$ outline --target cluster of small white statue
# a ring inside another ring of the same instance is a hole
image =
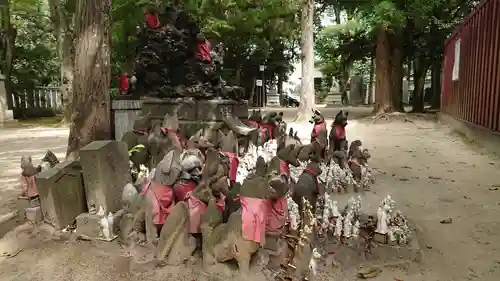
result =
[[[276,156],[277,150],[277,140],[270,140],[261,147],[257,147],[252,143],[249,144],[247,152],[241,157],[239,157],[239,163],[237,171],[236,182],[242,184],[249,174],[255,171],[256,164],[258,157],[262,157],[267,162]]]
[[[377,212],[377,227],[376,232],[383,235],[387,235],[390,244],[395,244],[404,245],[409,243],[411,231],[408,226],[406,217],[404,217],[400,211],[395,211],[395,202],[390,194],[387,197],[383,199],[379,205]]]
[[[359,195],[356,197],[352,197],[348,200],[344,215],[339,211],[337,201],[333,200],[330,193],[326,192],[324,195],[324,203],[323,212],[317,215],[318,221],[322,223],[319,226],[319,234],[333,233],[336,237],[357,238],[359,234],[360,223],[358,219],[361,209],[361,198]]]
[[[327,165],[323,163],[321,166],[322,172],[318,178],[325,186],[326,190],[331,190],[336,192],[340,192],[347,189],[346,187],[354,185],[352,184],[357,184],[354,178],[350,169],[346,168],[342,169],[338,164],[331,160],[329,164]]]

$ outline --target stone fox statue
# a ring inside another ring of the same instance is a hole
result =
[[[309,203],[315,208],[317,199],[319,195],[323,193],[323,187],[319,183],[318,179],[318,175],[321,174],[320,163],[313,161],[308,164],[303,172],[299,177],[297,182],[293,188],[292,199],[299,207],[300,210],[304,207],[302,197],[306,198]]]
[[[321,113],[317,110],[313,110],[313,115],[310,121],[314,126],[311,135],[311,143],[317,142],[319,144],[317,154],[321,159],[325,159],[327,150],[328,142],[328,134],[326,124],[324,118]]]
[[[203,260],[205,267],[217,262],[222,262],[236,259],[242,274],[248,273],[251,257],[259,248],[265,244],[266,225],[268,221],[271,200],[277,197],[276,191],[271,186],[272,182],[280,181],[279,175],[275,173],[267,175],[267,165],[261,156],[257,161],[257,166],[255,174],[248,177],[240,188],[239,199],[241,206],[238,210],[230,214],[227,223],[222,223],[222,215],[217,209],[214,199],[212,199],[206,211],[202,216],[202,221],[201,225],[203,237]]]
[[[149,113],[135,120],[133,126],[133,130],[127,132],[122,136],[121,140],[127,144],[127,149],[130,150],[138,145],[143,145],[144,148],[132,153],[130,157],[130,160],[133,164],[135,170],[138,170],[140,165],[143,165],[149,168],[154,168],[149,165],[150,156],[148,146],[148,137],[151,131],[151,125],[149,121]]]
[[[347,152],[348,148],[348,143],[346,137],[346,129],[348,117],[348,111],[341,110],[336,115],[332,124],[329,136],[329,145],[330,143],[329,152],[329,156],[330,158],[334,151],[339,151],[339,150]]]

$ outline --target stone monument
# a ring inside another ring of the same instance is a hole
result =
[[[139,98],[143,101],[141,105],[143,113],[149,113],[152,120],[162,120],[166,113],[177,113],[181,132],[188,137],[201,128],[214,125],[224,117],[229,116],[240,118],[248,118],[248,108],[247,101],[250,96],[242,87],[226,85],[219,72],[222,67],[217,67],[221,60],[214,56],[211,44],[204,35],[196,22],[189,14],[178,7],[168,7],[161,13],[155,13],[160,20],[160,26],[154,29],[146,25],[139,33],[134,75],[136,79],[135,88],[132,95],[135,99]],[[223,53],[225,48],[221,45],[215,47],[219,53]],[[131,130],[131,125],[126,125]]]
[[[8,109],[8,101],[4,80],[5,80],[5,76],[0,72],[0,126],[4,124],[6,121],[10,121],[13,120],[13,111]]]
[[[366,93],[365,85],[364,84],[363,77],[360,75],[354,75],[350,77],[349,88],[349,98],[350,104],[356,105],[365,103]]]
[[[340,90],[340,86],[338,81],[337,81],[335,77],[332,77],[332,84],[330,88],[327,96],[325,102],[327,105],[334,104],[341,104],[342,102],[342,94]]]

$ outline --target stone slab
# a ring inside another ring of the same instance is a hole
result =
[[[114,132],[114,140],[121,140],[124,133],[133,129],[133,122],[137,118],[141,111],[142,105],[142,100],[113,100],[111,107],[112,117]]]
[[[80,235],[96,239],[103,236],[100,224],[99,223],[100,218],[95,214],[83,213],[76,218],[76,228],[75,233],[77,236],[81,236]]]
[[[87,211],[86,201],[80,162],[78,161],[66,161],[58,164],[53,168],[43,171],[36,176],[36,182],[39,193],[41,205],[44,221],[57,229],[61,229],[73,223],[76,218],[79,214]]]
[[[26,219],[31,222],[37,224],[38,224],[44,221],[43,220],[42,210],[40,206],[38,207],[33,207],[27,208],[25,209],[26,215]]]
[[[87,200],[87,206],[89,210],[98,210],[101,205],[106,213],[110,212],[114,213],[121,208],[121,197],[124,186],[131,181],[131,175],[129,169],[129,158],[126,144],[119,141],[95,141],[80,149],[80,159],[82,166],[83,177],[85,184],[85,192]]]

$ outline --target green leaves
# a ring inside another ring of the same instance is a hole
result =
[[[128,151],[130,157],[131,156],[132,156],[133,153],[139,152],[143,149],[145,149],[145,146],[142,144],[138,144],[140,145],[137,145],[132,148]]]

